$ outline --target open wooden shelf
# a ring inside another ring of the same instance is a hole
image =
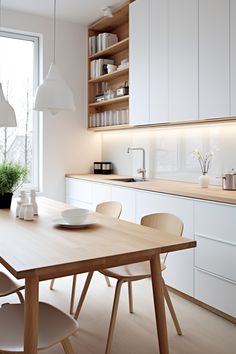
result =
[[[125,95],[125,96],[113,98],[114,99],[105,100],[100,102],[96,102],[89,104],[89,107],[98,107],[102,106],[113,105],[115,103],[125,102],[129,100],[129,95]]]
[[[128,49],[129,45],[129,38],[126,38],[122,40],[105,49],[101,51],[97,52],[88,58],[89,60],[93,60],[99,58],[104,58],[109,56],[109,57],[122,51]]]
[[[126,68],[122,69],[119,69],[111,73],[103,75],[95,79],[92,79],[87,82],[91,83],[94,83],[99,82],[112,80],[113,79],[124,75],[128,75],[129,69],[130,68]]]
[[[120,125],[107,126],[95,127],[91,127],[87,129],[99,132],[114,130],[135,129],[150,129],[150,127],[155,128],[160,128],[158,129],[169,127],[188,126],[186,127],[206,125],[211,125],[216,124],[214,125],[236,123],[236,115],[231,117],[214,118],[210,118],[199,120],[185,121],[175,122],[157,123],[153,124],[137,125],[126,124]]]

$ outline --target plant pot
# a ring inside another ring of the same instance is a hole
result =
[[[13,193],[6,193],[2,195],[0,193],[0,209],[10,209],[11,205],[11,204]]]
[[[208,188],[210,180],[209,176],[205,174],[204,174],[200,176],[199,179],[199,183],[202,189],[203,188]]]

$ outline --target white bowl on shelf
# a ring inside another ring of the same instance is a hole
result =
[[[78,225],[84,222],[87,218],[89,214],[89,210],[87,209],[78,208],[75,208],[71,209],[66,209],[61,212],[61,215],[64,220],[69,224],[74,225]]]

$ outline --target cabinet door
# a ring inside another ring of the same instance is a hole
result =
[[[136,222],[139,223],[142,216],[153,213],[162,212],[172,213],[179,217],[184,222],[184,237],[193,238],[193,200],[156,193],[148,192],[136,192]],[[163,273],[163,275],[167,284],[193,297],[193,271],[194,249],[189,249],[187,250],[182,250],[178,252],[169,253],[166,262],[167,268]]]
[[[92,207],[92,186],[91,182],[81,180],[72,178],[66,178],[66,203],[67,203],[73,206],[78,207],[91,209]]]
[[[168,28],[169,22],[168,15],[169,17],[168,9],[169,11],[168,1],[164,0],[150,0],[150,123],[167,122],[169,118],[168,115],[168,103],[169,77],[168,72],[169,68],[168,65],[169,61]]]
[[[129,59],[130,63],[129,80],[129,99],[130,104],[129,108],[130,114],[130,124],[144,124],[149,122],[149,0],[137,0],[131,4],[130,7],[130,48]]]
[[[208,118],[228,116],[230,115],[229,108],[229,89],[230,85],[229,76],[229,0],[199,0],[199,118]]]
[[[98,183],[91,183],[92,187],[92,191],[93,209],[94,211],[96,208],[97,204],[111,200],[111,186],[106,184]]]
[[[122,205],[122,212],[120,218],[131,222],[135,222],[135,191],[132,189],[112,186],[112,200],[115,201],[119,201]]]
[[[185,121],[198,119],[198,0],[169,0],[169,121]]]

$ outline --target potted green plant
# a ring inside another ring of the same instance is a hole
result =
[[[21,164],[13,162],[2,162],[4,163],[0,163],[0,207],[1,209],[6,208],[10,208],[13,193],[24,181],[25,177],[26,177],[28,172],[26,167],[21,165]]]

